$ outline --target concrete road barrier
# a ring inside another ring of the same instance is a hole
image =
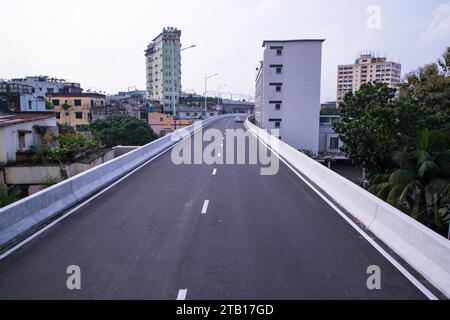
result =
[[[283,142],[272,136],[266,131],[261,129],[253,124],[247,119],[245,126],[275,151],[294,168],[320,188],[349,213],[365,225],[364,226],[374,234],[445,295],[450,298],[450,241],[410,217],[372,194]]]
[[[197,122],[190,126],[159,139],[82,173],[60,183],[0,209],[0,249],[10,245],[54,217],[126,174],[194,132],[226,116],[218,116]]]

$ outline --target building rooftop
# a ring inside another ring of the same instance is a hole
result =
[[[181,38],[181,30],[178,29],[174,27],[165,27],[161,33],[156,37],[152,40],[152,42],[156,41],[160,36],[165,34],[172,35],[177,35],[179,39],[180,36]]]
[[[24,78],[20,78],[10,79],[14,82],[26,82],[30,81],[47,82],[58,83],[62,84],[66,81],[63,79],[59,79],[47,76],[39,75],[41,76],[28,76]]]
[[[48,113],[20,113],[8,115],[0,115],[0,127],[5,127],[22,123],[30,122],[55,117],[55,115],[52,111]]]
[[[266,43],[284,43],[301,42],[323,42],[326,40],[324,39],[293,39],[289,40],[264,40],[262,46],[263,47],[267,46],[266,45]]]
[[[106,95],[97,93],[86,93],[82,92],[80,93],[47,93],[47,95],[49,98],[62,97],[82,97],[101,98],[106,98]]]

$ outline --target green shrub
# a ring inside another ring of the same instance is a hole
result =
[[[21,196],[21,190],[14,186],[10,187],[9,187],[5,185],[0,185],[0,207],[3,207],[8,205],[19,200]]]

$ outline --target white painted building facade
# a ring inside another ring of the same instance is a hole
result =
[[[264,41],[264,57],[257,70],[255,102],[255,116],[256,124],[265,130],[278,129],[281,140],[297,149],[308,149],[317,154],[319,142],[320,98],[322,51],[322,44],[324,40],[288,40],[284,41]]]
[[[339,136],[333,128],[333,124],[340,121],[340,115],[320,115],[320,127],[319,152],[323,152],[331,156],[337,160],[344,160],[348,159],[344,153],[340,149],[344,145]]]
[[[8,115],[0,116],[0,164],[12,163],[16,162],[16,153],[19,151],[24,151],[29,150],[31,146],[38,146],[41,142],[41,134],[36,130],[36,126],[41,127],[57,129],[56,117],[52,114],[43,115],[37,114],[14,114],[12,115]]]
[[[61,92],[64,88],[64,80],[57,79],[44,76],[31,76],[33,77],[20,78],[11,80],[11,83],[20,84],[25,86],[29,86],[32,88],[32,92],[33,93],[21,96],[21,107],[20,112],[44,112],[48,111],[45,106],[45,99],[47,98],[47,94],[52,93],[57,93]]]

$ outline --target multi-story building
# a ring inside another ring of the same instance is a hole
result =
[[[297,149],[307,149],[317,153],[319,140],[320,93],[321,77],[322,45],[324,40],[288,40],[284,41],[264,41],[264,58],[257,70],[255,104],[255,116],[256,124],[266,130],[278,129],[280,139]]]
[[[363,84],[371,82],[373,83],[378,82],[385,83],[392,88],[398,88],[401,80],[401,64],[389,61],[383,57],[376,57],[371,54],[362,54],[355,62],[354,64],[338,66],[337,87],[337,101],[338,103],[342,102],[345,95],[349,92],[356,92]]]
[[[53,78],[49,78],[48,76],[33,76],[29,77],[21,78],[11,80],[12,82],[21,84],[28,85],[34,88],[34,94],[39,97],[45,98],[48,93],[57,93],[63,91],[64,87],[65,80]]]
[[[164,113],[173,113],[173,104],[177,105],[181,90],[181,42],[180,44],[181,31],[175,28],[169,27],[163,29],[163,32],[156,37],[148,46],[145,52],[146,60],[147,75],[146,79],[147,83],[147,93],[150,100],[159,101],[162,106]]]
[[[319,152],[324,152],[331,156],[337,160],[346,160],[347,158],[345,154],[340,150],[344,143],[340,139],[338,135],[333,128],[333,124],[340,121],[340,115],[320,115],[320,129],[319,148]]]
[[[105,106],[105,95],[96,93],[83,93],[67,92],[65,93],[52,93],[48,94],[48,99],[53,105],[56,117],[59,124],[66,124],[72,126],[84,125],[92,121],[92,109],[97,106]]]
[[[29,85],[25,84],[18,83],[10,81],[6,81],[4,82],[0,82],[0,110],[3,112],[34,112],[38,111],[40,112],[47,111],[45,105],[45,97],[37,96],[33,87]]]
[[[321,110],[330,109],[336,109],[337,107],[337,102],[335,101],[326,101],[328,102],[321,103]]]
[[[173,132],[174,128],[174,119],[173,115],[166,114],[157,112],[149,112],[148,115],[148,124],[152,129],[154,133],[161,137],[169,133]],[[193,124],[193,121],[189,119],[177,119],[176,124],[177,128],[183,128]]]
[[[136,91],[124,92],[120,92],[115,95],[107,96],[105,105],[96,105],[92,110],[92,119],[93,121],[106,118],[107,116],[118,115],[126,115],[137,118],[137,119],[141,119],[141,114],[142,108],[147,106],[146,92],[142,91],[134,90]],[[147,122],[147,116],[143,119]]]

